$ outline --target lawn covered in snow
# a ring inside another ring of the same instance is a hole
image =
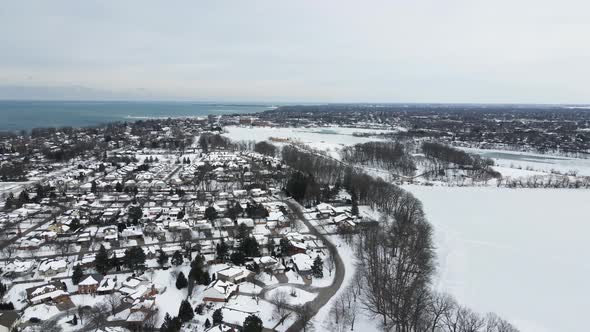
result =
[[[435,284],[437,288],[453,294],[461,303],[481,312],[493,311],[508,319],[524,332],[567,331],[576,332],[587,331],[587,325],[584,321],[590,287],[586,277],[590,274],[590,250],[586,241],[590,230],[588,207],[590,200],[590,190],[520,189],[450,187],[404,186],[422,201],[427,218],[434,225],[439,267],[439,277]]]

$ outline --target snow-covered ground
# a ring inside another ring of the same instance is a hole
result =
[[[267,140],[272,137],[284,139],[289,138],[290,140],[300,142],[317,149],[327,151],[332,157],[339,158],[338,152],[342,147],[367,142],[380,140],[380,138],[374,137],[363,137],[353,136],[354,133],[380,133],[389,132],[385,130],[357,128],[333,127],[297,128],[252,127],[233,126],[229,126],[224,128],[228,132],[224,134],[229,138],[235,141],[262,141]]]
[[[440,276],[435,287],[453,294],[462,303],[480,312],[494,311],[511,321],[524,332],[588,331],[584,320],[590,286],[586,279],[590,272],[590,251],[587,245],[587,239],[590,229],[588,210],[590,190],[517,189],[457,187],[404,186],[422,201],[429,221],[434,225]]]
[[[461,148],[470,153],[478,154],[484,157],[491,158],[495,161],[497,166],[504,168],[504,173],[501,169],[497,169],[505,176],[516,175],[508,173],[508,169],[535,171],[539,173],[549,173],[552,171],[557,171],[565,174],[572,171],[576,171],[578,175],[590,176],[590,159],[582,159],[556,156],[533,153],[501,150],[493,150],[470,148]],[[520,176],[532,174],[517,174]]]

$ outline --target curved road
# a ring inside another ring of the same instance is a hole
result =
[[[335,246],[309,222],[303,213],[301,205],[292,199],[287,199],[286,203],[299,219],[305,223],[311,233],[324,242],[333,258],[335,265],[334,280],[330,286],[322,288],[318,288],[318,294],[315,299],[307,303],[311,307],[314,317],[318,312],[335,294],[341,286],[343,282],[345,274],[345,268],[342,260]],[[297,319],[293,325],[286,330],[289,332],[302,331],[304,326],[303,321]]]

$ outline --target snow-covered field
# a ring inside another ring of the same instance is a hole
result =
[[[586,242],[590,229],[588,210],[590,190],[518,189],[450,187],[404,186],[423,202],[425,213],[435,229],[435,241],[439,266],[439,278],[436,284],[437,288],[451,293],[462,303],[480,312],[494,311],[511,321],[524,332],[553,332],[568,331],[575,332],[588,331],[584,320],[590,286],[586,279],[590,272],[590,251]]]
[[[536,175],[534,174],[513,174],[509,173],[508,169],[522,170],[534,173],[549,173],[552,171],[557,171],[565,174],[572,171],[576,171],[578,175],[590,176],[590,159],[583,159],[555,156],[524,152],[500,150],[492,150],[469,148],[461,148],[470,153],[478,154],[484,157],[495,159],[496,165],[504,169],[498,169],[504,176],[511,176]]]
[[[374,137],[363,137],[353,136],[353,133],[381,133],[388,132],[387,130],[335,127],[297,128],[252,127],[234,126],[223,127],[228,132],[224,134],[229,138],[235,141],[262,141],[267,140],[272,137],[284,139],[288,138],[310,146],[314,148],[329,152],[334,157],[339,158],[337,151],[346,146],[373,141],[377,141],[381,139]]]

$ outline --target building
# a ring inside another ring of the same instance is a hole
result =
[[[227,302],[229,298],[235,294],[239,291],[239,286],[230,282],[226,282],[221,280],[215,280],[207,287],[203,293],[203,302]]]
[[[292,256],[291,259],[298,273],[303,276],[307,276],[311,274],[312,272],[313,260],[310,256],[306,254],[301,253]]]
[[[234,283],[240,283],[248,279],[253,273],[250,271],[242,267],[230,267],[223,270],[217,271],[217,279],[221,280],[225,282]]]
[[[93,274],[95,275],[89,275],[83,278],[82,279],[78,284],[78,293],[83,294],[92,294],[96,293],[99,286],[103,278],[102,275],[98,274]]]
[[[53,302],[57,304],[71,302],[65,286],[62,282],[58,281],[54,281],[47,284],[33,287],[26,289],[27,297],[29,303],[34,304]]]
[[[12,331],[13,327],[17,324],[19,317],[18,313],[13,310],[9,310],[11,311],[0,311],[0,332],[7,332]]]

